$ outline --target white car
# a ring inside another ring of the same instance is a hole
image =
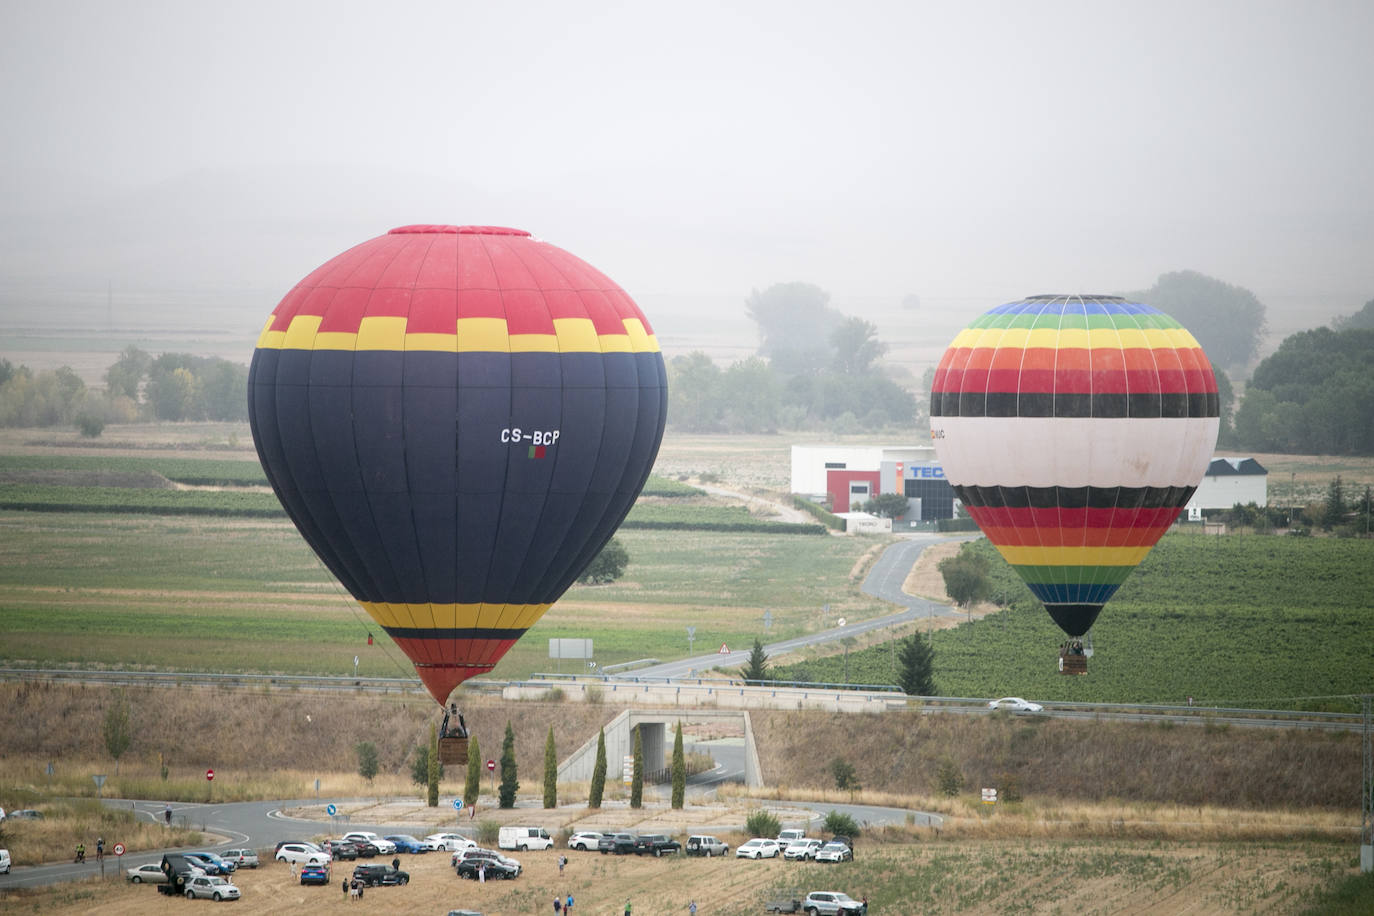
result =
[[[598,841],[603,834],[595,831],[583,831],[572,834],[568,841],[568,848],[586,851],[596,851]]]
[[[424,837],[425,841],[431,844],[433,849],[455,852],[478,845],[472,839],[458,834],[450,833],[436,833]]]
[[[9,874],[11,869],[11,857],[8,849],[0,849],[0,874]]]
[[[1005,697],[988,702],[988,709],[993,710],[1005,709],[1017,712],[1030,712],[1034,713],[1043,712],[1043,705],[1031,702],[1019,697]]]
[[[239,889],[221,876],[195,876],[185,883],[185,895],[187,899],[212,899],[216,901],[238,899],[240,895]]]
[[[851,848],[843,842],[832,841],[825,844],[815,853],[813,858],[815,862],[831,862],[835,863],[853,860],[853,853]]]
[[[310,843],[300,842],[298,843],[283,843],[275,853],[275,861],[296,864],[308,864],[321,865],[328,864],[331,860],[331,854]]]
[[[126,869],[126,879],[132,883],[167,883],[167,877],[158,863],[149,863],[143,865]],[[197,875],[205,875],[204,869],[192,866],[192,874]]]
[[[758,859],[766,857],[775,858],[779,855],[780,845],[777,840],[769,838],[753,838],[740,845],[736,851],[736,857]]]
[[[343,840],[360,840],[370,843],[376,847],[380,855],[394,855],[396,851],[396,845],[392,842],[381,837],[375,833],[363,831],[356,831],[344,835]]]
[[[788,860],[807,860],[814,859],[816,854],[824,845],[823,841],[817,838],[804,838],[790,842],[782,856]]]

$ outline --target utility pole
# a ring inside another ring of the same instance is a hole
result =
[[[1374,695],[1366,694],[1361,697],[1362,711],[1362,813],[1360,859],[1360,873],[1374,873]]]

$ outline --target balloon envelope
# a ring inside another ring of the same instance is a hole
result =
[[[352,248],[318,268],[288,293],[265,324],[249,371],[249,418],[260,461],[286,511],[328,568],[413,661],[429,692],[442,704],[458,682],[489,670],[568,587],[615,532],[644,484],[662,439],[667,399],[664,365],[650,324],[626,293],[587,263],[522,231],[495,227],[406,226]]]
[[[1066,633],[1081,637],[1091,626],[1102,607],[1172,523],[1193,494],[1211,459],[1219,425],[1217,386],[1210,364],[1194,338],[1175,320],[1149,306],[1112,296],[1037,296],[991,309],[958,334],[937,367],[931,394],[931,435],[946,475],[966,510]]]

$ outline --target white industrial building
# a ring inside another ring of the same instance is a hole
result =
[[[933,446],[898,446],[812,445],[793,445],[791,449],[791,493],[819,496],[828,492],[828,470],[878,471],[885,462],[900,462],[906,465],[929,463],[937,460]]]
[[[1254,459],[1248,458],[1213,458],[1205,475],[1187,506],[1187,519],[1200,520],[1202,510],[1219,509],[1229,509],[1238,504],[1245,505],[1252,503],[1262,507],[1267,505],[1267,470]]]

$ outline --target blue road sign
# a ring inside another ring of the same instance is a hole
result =
[[[463,799],[458,798],[453,801],[453,807],[457,810],[461,810],[464,805]]]
[[[327,805],[326,811],[328,815],[333,816],[337,813],[337,807],[333,804]]]

